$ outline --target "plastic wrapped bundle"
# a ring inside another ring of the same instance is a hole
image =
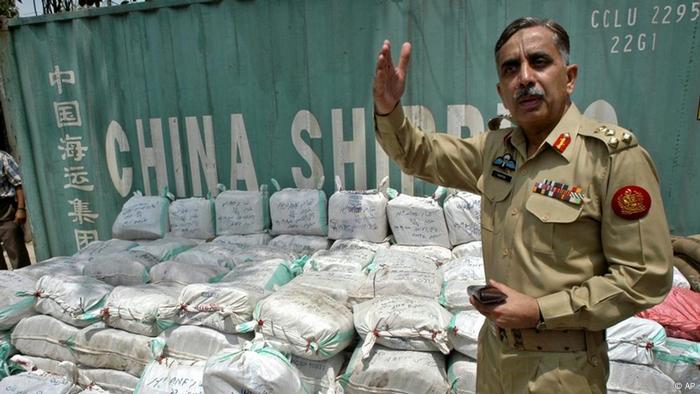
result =
[[[278,185],[273,181],[278,191],[272,194],[269,201],[273,235],[274,234],[313,235],[320,236],[327,236],[328,232],[327,209],[327,199],[324,190],[287,188],[280,190]]]
[[[467,291],[468,287],[474,285],[484,285],[484,280],[456,279],[452,280],[443,280],[442,288],[438,300],[441,305],[453,313],[457,313],[461,311],[472,310],[473,308],[470,302],[470,297]]]
[[[330,197],[328,209],[329,218],[328,223],[328,239],[356,239],[373,242],[383,242],[388,237],[388,225],[386,209],[388,199],[385,194],[388,177],[384,180],[378,189],[365,191],[355,191],[341,190],[340,178],[336,176],[336,192]]]
[[[630,393],[641,394],[656,394],[660,393],[671,394],[679,394],[682,392],[674,386],[676,382],[662,372],[649,366],[612,361],[611,360],[609,376],[607,383],[607,391],[611,394],[626,394]]]
[[[327,360],[309,360],[295,356],[291,356],[291,363],[297,368],[304,388],[307,393],[335,393],[336,383],[336,379],[345,361],[345,355],[341,353]]]
[[[449,338],[456,351],[472,358],[476,360],[479,333],[485,321],[485,317],[476,310],[467,310],[455,314],[452,319],[449,326]]]
[[[198,197],[179,199],[170,203],[169,210],[170,234],[174,236],[193,239],[209,239],[215,237],[215,227],[214,223],[215,217],[214,206],[214,202],[210,199]]]
[[[226,235],[241,235],[258,233],[262,233],[270,228],[269,199],[269,194],[267,185],[262,185],[259,191],[224,191],[218,194],[215,200],[216,212],[216,232],[217,236]]]
[[[375,253],[380,249],[388,249],[390,246],[389,242],[383,242],[377,243],[359,240],[350,239],[348,240],[336,240],[331,246],[330,250],[335,251],[339,251],[343,250],[347,251],[354,250],[368,250]]]
[[[440,267],[439,270],[443,275],[444,280],[448,281],[462,279],[467,279],[472,281],[486,283],[484,268],[484,262],[482,258],[466,256],[464,257],[455,259]]]
[[[291,292],[280,292],[272,294],[258,303],[254,312],[252,321],[242,324],[239,330],[245,332],[255,331],[261,334],[265,342],[277,349],[311,360],[323,360],[331,358],[347,347],[352,341],[355,334],[351,311],[347,307],[328,296],[321,293],[301,290]]]
[[[483,258],[482,243],[481,241],[474,241],[468,243],[462,244],[453,248],[452,253],[454,258],[460,258],[468,256],[475,257]]]
[[[450,242],[455,245],[481,240],[481,196],[470,193],[461,191],[450,193],[445,200],[443,207],[449,235]]]
[[[34,307],[34,299],[33,295],[35,288],[36,280],[32,278],[13,271],[0,271],[0,331],[9,330],[22,319],[36,314]]]
[[[435,245],[447,248],[451,247],[443,211],[437,201],[429,197],[417,197],[401,194],[387,204],[387,211],[389,222],[397,244],[419,246]]]
[[[77,327],[84,327],[96,322],[95,314],[99,314],[105,302],[113,287],[99,280],[85,276],[70,276],[58,274],[54,276],[45,275],[36,283],[36,298],[35,309],[40,313],[52,316],[64,322]]]
[[[341,376],[340,380],[346,394],[367,394],[380,392],[391,393],[409,393],[442,394],[449,392],[450,387],[447,381],[445,366],[445,356],[438,352],[424,352],[389,349],[378,345],[372,349],[368,359],[362,361],[361,348],[358,346],[352,356],[345,373]]]
[[[179,309],[177,313],[177,320],[180,325],[194,325],[213,328],[224,333],[236,333],[236,326],[251,319],[254,308],[258,301],[268,295],[270,291],[258,286],[241,283],[222,282],[210,284],[206,283],[192,284],[184,287],[180,293],[178,300]]]
[[[131,251],[139,251],[148,253],[156,257],[161,261],[169,260],[174,258],[179,254],[202,243],[202,240],[198,240],[172,236],[169,235],[168,237],[150,241],[140,241],[138,246],[134,247]]]
[[[696,391],[700,386],[700,374],[698,370],[700,367],[700,343],[682,339],[668,337],[664,348],[653,348],[655,358],[653,364],[676,382],[683,382],[682,392],[692,393],[694,388]]]
[[[353,306],[354,324],[358,334],[363,338],[362,353],[363,358],[369,357],[370,351],[375,343],[394,349],[403,350],[428,351],[439,351],[447,355],[451,348],[448,338],[447,331],[452,315],[438,304],[435,300],[420,297],[399,295],[395,296],[379,297]]]
[[[255,287],[266,290],[276,290],[290,281],[302,272],[307,259],[300,259],[292,261],[276,258],[251,263],[241,264],[221,279],[222,283],[226,282],[231,284],[232,287],[237,287],[244,288]]]
[[[320,250],[325,250],[330,247],[331,241],[324,236],[306,235],[293,235],[283,234],[273,238],[268,244],[268,246],[289,252],[297,256],[310,255]]]
[[[258,234],[236,235],[223,235],[216,238],[211,242],[215,244],[221,244],[245,249],[251,246],[261,246],[268,245],[272,238],[271,234],[265,233],[256,233]]]
[[[162,359],[148,364],[145,369],[134,392],[136,394],[170,394],[174,393],[183,394],[204,394],[202,383],[205,361],[185,362],[180,360],[166,359]]]
[[[163,355],[174,359],[196,361],[206,361],[208,358],[221,351],[228,348],[241,346],[249,343],[252,339],[252,335],[240,335],[226,334],[213,329],[202,327],[185,325],[174,327],[164,332],[161,336],[166,339],[166,344]]]
[[[344,304],[348,302],[350,295],[356,293],[359,288],[366,279],[366,275],[360,272],[324,271],[309,271],[295,278],[281,289],[284,291],[295,291],[298,289],[306,289],[319,292],[329,296],[339,302]]]
[[[99,387],[108,393],[121,394],[132,394],[139,380],[137,377],[122,371],[107,369],[98,369],[78,368],[79,384],[84,387]]]
[[[81,261],[77,261],[72,257],[65,257],[55,257],[21,268],[14,270],[15,272],[32,278],[37,280],[46,275],[54,275],[58,274],[71,275],[82,275],[85,263]]]
[[[140,192],[136,192],[130,199],[125,202],[113,225],[112,230],[113,237],[125,240],[131,240],[154,239],[162,238],[168,232],[169,228],[168,208],[169,202],[168,198],[159,196],[143,196]]]
[[[360,273],[373,261],[375,254],[373,251],[364,249],[348,249],[344,250],[324,250],[318,251],[311,256],[305,266],[305,272],[316,271],[338,272],[353,273]]]
[[[111,240],[100,241],[98,240],[90,242],[87,246],[71,256],[75,260],[86,262],[90,262],[102,256],[117,253],[124,252],[139,245],[133,241],[118,239],[109,239]]]
[[[295,256],[287,251],[278,249],[272,246],[267,245],[265,246],[251,246],[236,253],[232,256],[234,267],[239,266],[246,266],[251,264],[255,264],[272,259],[294,260]]]
[[[239,248],[222,244],[208,243],[204,243],[181,253],[174,257],[173,261],[185,263],[192,265],[212,265],[226,268],[230,270],[234,268],[237,254],[242,250]]]
[[[392,245],[390,249],[420,255],[433,261],[438,267],[448,262],[453,259],[453,255],[450,249],[440,246],[420,246],[398,245]]]
[[[449,358],[447,375],[450,386],[453,390],[454,394],[476,394],[476,379],[477,365],[476,361],[460,353],[453,353]]]
[[[240,349],[227,349],[211,357],[206,364],[203,379],[203,385],[205,393],[277,393],[302,394],[304,391],[298,371],[283,354],[276,350],[256,344],[248,350]]]
[[[161,261],[147,252],[132,250],[103,256],[86,265],[83,269],[83,274],[95,278],[113,286],[122,286],[137,285],[146,283],[150,280],[149,269]]]
[[[606,330],[606,340],[608,344],[608,356],[610,361],[618,361],[638,364],[643,365],[653,365],[654,359],[654,353],[651,349],[665,349],[666,339],[666,333],[663,327],[658,323],[654,321],[633,316],[618,323]]]
[[[179,307],[177,301],[182,285],[164,284],[148,284],[136,286],[118,286],[110,294],[101,313],[106,324],[113,327],[137,334],[149,336],[157,336],[165,329],[171,327],[175,324],[176,314]]]
[[[38,369],[37,371],[23,372],[16,375],[10,376],[0,381],[0,393],[41,393],[64,394],[72,394],[80,392],[82,390],[69,379],[65,377],[52,374]]]
[[[190,264],[185,262],[175,261],[164,261],[152,267],[149,273],[151,283],[165,283],[169,282],[184,285],[195,283],[201,283],[216,282],[230,271],[230,269],[218,265],[196,264]]]
[[[11,337],[12,344],[21,354],[25,355],[48,358],[55,360],[67,361],[77,363],[77,354],[75,351],[75,338],[79,331],[79,329],[47,315],[37,315],[26,318],[19,322],[12,332]]]

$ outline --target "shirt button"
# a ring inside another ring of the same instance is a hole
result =
[[[505,248],[502,253],[503,257],[505,257],[509,256],[510,252],[509,253],[509,249]]]
[[[514,216],[518,214],[518,210],[515,208],[514,207],[511,211],[511,215]]]
[[[544,215],[542,218],[543,221],[545,222],[549,221],[550,218],[549,215]]]

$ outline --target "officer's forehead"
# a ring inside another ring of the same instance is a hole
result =
[[[496,60],[498,64],[505,59],[510,59],[514,57],[526,56],[529,54],[537,52],[548,52],[557,53],[556,38],[554,32],[543,26],[535,26],[520,30],[511,36],[498,51]]]

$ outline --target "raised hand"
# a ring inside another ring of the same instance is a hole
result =
[[[382,115],[387,114],[392,111],[399,101],[405,89],[405,84],[411,51],[411,44],[407,42],[402,45],[398,67],[394,66],[391,56],[391,44],[389,40],[385,40],[380,51],[376,65],[375,78],[373,84],[373,94],[375,106],[375,113]]]

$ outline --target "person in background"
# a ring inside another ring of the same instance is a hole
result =
[[[499,129],[500,121],[488,122],[492,130],[464,140],[446,134],[424,133],[414,127],[404,115],[400,100],[405,88],[411,49],[410,43],[403,44],[398,65],[392,63],[390,41],[385,41],[379,53],[373,86],[376,140],[405,173],[439,185],[465,190],[482,195],[482,237],[485,272],[491,292],[504,293],[505,301],[484,304],[471,297],[472,305],[487,318],[479,336],[477,391],[481,393],[530,392],[534,393],[605,392],[609,368],[604,329],[662,301],[672,286],[671,245],[656,169],[650,157],[630,131],[616,125],[603,123],[584,117],[570,99],[576,84],[578,66],[569,62],[570,43],[567,31],[555,21],[526,17],[515,20],[504,29],[494,49],[498,77],[497,90],[515,126]]]
[[[27,218],[25,200],[22,185],[22,180],[19,167],[10,154],[0,150],[0,240],[3,248],[9,258],[13,268],[20,268],[30,265],[30,259],[26,247],[23,229],[22,227]],[[3,258],[0,262],[0,269],[6,269],[7,265]]]

